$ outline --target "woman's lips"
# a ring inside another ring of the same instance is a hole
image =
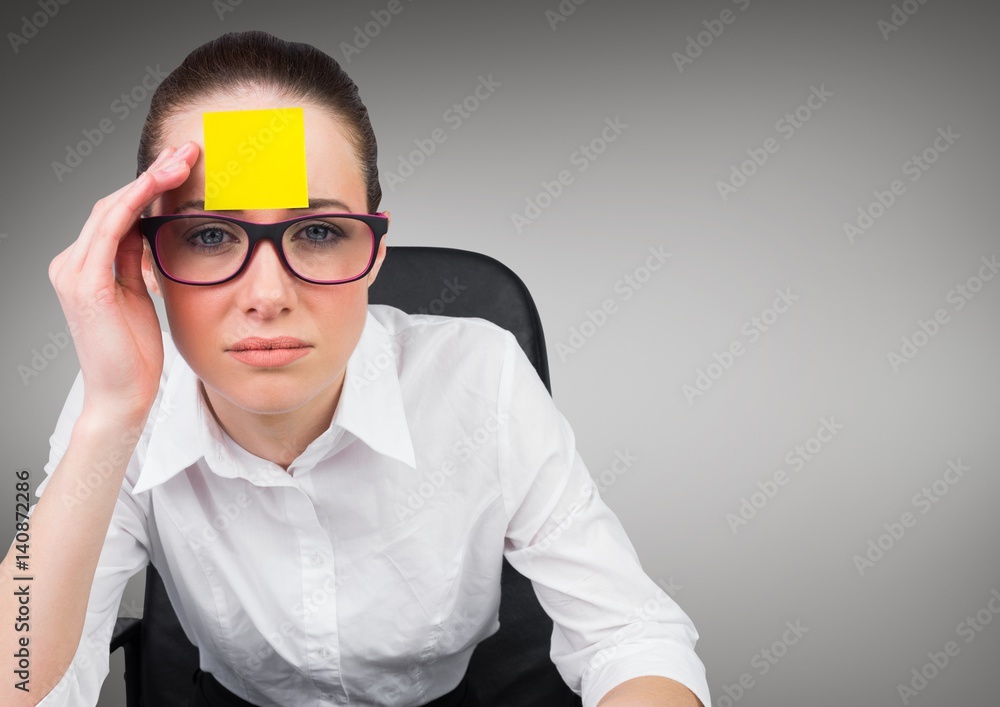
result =
[[[251,337],[235,343],[228,351],[234,358],[245,364],[257,367],[277,367],[286,365],[308,354],[312,347],[305,342],[293,337],[281,337],[269,338]]]

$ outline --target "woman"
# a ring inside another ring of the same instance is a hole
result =
[[[383,264],[388,216],[376,213],[380,201],[375,136],[355,86],[333,59],[313,48],[255,32],[226,35],[195,50],[156,90],[142,134],[136,180],[96,204],[78,239],[52,261],[49,273],[70,326],[82,368],[52,437],[52,453],[32,516],[32,693],[5,687],[3,704],[94,705],[107,669],[107,646],[124,583],[151,560],[158,567],[186,633],[200,649],[191,705],[387,704],[479,705],[462,678],[473,648],[495,631],[502,557],[533,581],[554,624],[553,659],[567,683],[590,705],[692,705],[709,704],[703,666],[692,650],[697,636],[687,616],[644,574],[620,524],[600,499],[576,451],[572,434],[511,334],[483,321],[407,315],[389,306],[368,306],[367,289]],[[309,207],[206,211],[203,115],[222,111],[288,109],[303,109]],[[150,292],[163,298],[171,334],[161,333]],[[2,608],[18,609],[9,579]],[[5,578],[14,575],[12,550],[4,560]],[[430,478],[432,493],[413,495]]]

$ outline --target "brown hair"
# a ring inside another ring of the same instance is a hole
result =
[[[141,135],[137,158],[137,176],[147,169],[159,152],[164,122],[201,99],[214,95],[237,94],[248,89],[273,90],[292,100],[311,100],[327,109],[346,124],[348,136],[359,158],[366,187],[368,212],[375,213],[382,197],[378,176],[376,140],[366,108],[360,98],[357,86],[336,60],[311,45],[285,41],[261,30],[227,33],[195,49],[165,78],[152,95],[150,107]]]

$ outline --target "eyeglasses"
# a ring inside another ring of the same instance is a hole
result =
[[[374,265],[378,244],[388,229],[388,217],[382,214],[358,214],[335,213],[309,215],[274,223],[256,223],[225,216],[183,214],[139,218],[141,234],[149,241],[154,260],[165,277],[176,282],[194,285],[211,285],[223,283],[238,276],[245,268],[257,243],[262,239],[272,240],[285,267],[302,280],[316,284],[341,284],[357,280],[368,274]]]

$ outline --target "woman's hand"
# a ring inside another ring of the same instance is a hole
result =
[[[197,143],[188,142],[176,149],[167,147],[148,169],[134,181],[96,203],[77,240],[52,260],[48,272],[67,320],[78,356],[84,381],[84,412],[93,413],[103,419],[125,420],[145,419],[156,397],[163,366],[163,349],[159,320],[142,276],[141,261],[144,240],[138,229],[138,217],[158,196],[181,185],[187,178],[199,152]]]

